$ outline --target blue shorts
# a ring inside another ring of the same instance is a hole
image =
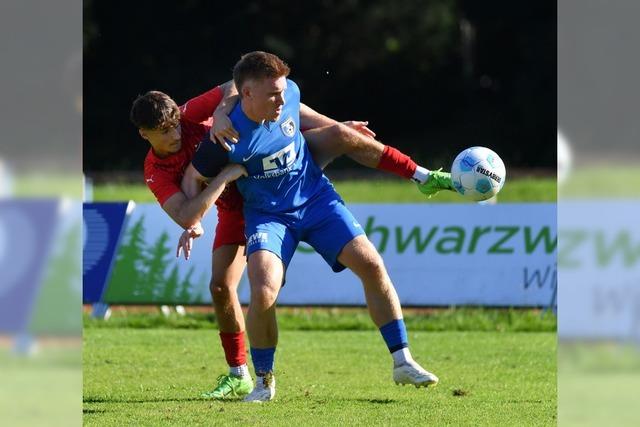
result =
[[[247,237],[247,257],[259,250],[267,250],[278,256],[282,261],[286,270],[300,241],[306,242],[310,245],[319,253],[336,273],[346,268],[336,260],[344,246],[356,237],[365,234],[361,226],[344,204],[340,197],[335,191],[331,190],[323,193],[299,209],[293,212],[270,214],[255,211],[245,210],[245,220],[246,224],[245,233]]]

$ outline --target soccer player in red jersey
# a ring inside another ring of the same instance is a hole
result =
[[[144,179],[161,206],[174,221],[185,229],[179,248],[184,250],[187,257],[192,239],[201,235],[203,231],[199,223],[205,213],[216,203],[218,210],[218,219],[213,246],[211,292],[220,331],[220,337],[226,360],[230,368],[229,375],[220,375],[216,388],[202,396],[217,399],[240,396],[250,392],[253,385],[246,362],[246,352],[244,336],[244,320],[237,294],[237,288],[246,264],[244,253],[245,241],[241,196],[232,182],[247,173],[241,165],[229,165],[198,194],[190,198],[181,190],[181,180],[200,142],[207,133],[211,133],[211,140],[226,144],[225,138],[235,143],[238,137],[227,116],[237,100],[237,93],[231,81],[188,101],[180,107],[166,94],[154,90],[137,98],[131,107],[130,118],[142,137],[152,145],[144,161]],[[442,189],[452,189],[447,174],[422,168],[402,153],[373,139],[375,134],[367,128],[367,122],[346,122],[342,124],[320,114],[303,104],[301,108],[301,121],[308,129],[304,134],[316,162],[323,167],[336,157],[345,154],[363,165],[384,170],[415,181],[423,193],[430,195]]]

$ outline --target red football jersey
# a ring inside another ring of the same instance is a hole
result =
[[[180,107],[181,113],[180,123],[181,139],[182,145],[180,151],[165,158],[158,158],[150,148],[144,162],[144,178],[147,185],[161,205],[170,197],[181,190],[180,185],[186,168],[191,161],[198,146],[203,137],[209,132],[212,114],[222,98],[222,90],[217,87],[201,95],[188,101]],[[242,210],[243,200],[234,183],[230,183],[215,203],[220,209],[237,210]]]

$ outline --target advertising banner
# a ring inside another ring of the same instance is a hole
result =
[[[555,204],[530,204],[466,205],[444,204],[350,204],[350,208],[382,256],[404,306],[480,305],[537,307],[548,305],[552,302],[557,281],[556,264],[557,237]],[[211,248],[216,222],[215,214],[207,217],[204,223],[206,235],[196,241],[190,261],[175,258],[175,249],[181,231],[156,204],[144,204],[137,207],[132,215],[120,248],[110,285],[104,300],[113,303],[163,303],[170,304],[209,303],[211,299],[208,288],[211,272]],[[292,261],[286,275],[286,284],[279,296],[279,304],[296,305],[366,305],[360,281],[349,271],[334,274],[324,260],[305,244],[301,244]],[[249,285],[245,274],[238,289],[242,303],[249,302]]]
[[[45,267],[48,263],[52,241],[57,229],[59,200],[0,200],[0,332],[17,333],[26,332],[32,313],[35,300],[41,287]]]
[[[640,342],[640,224],[639,220],[640,204],[636,201],[591,200],[585,201],[562,202],[558,206],[558,219],[561,224],[567,224],[560,230],[558,262],[560,283],[558,301],[561,307],[558,313],[558,334],[562,338],[613,339],[629,339]]]
[[[485,205],[423,204],[384,205],[352,204],[350,208],[381,255],[403,306],[485,305],[490,306],[547,306],[551,302],[556,284],[556,212],[554,204],[509,204]],[[292,260],[287,276],[287,283],[279,298],[279,304],[365,305],[364,295],[358,278],[349,271],[334,274],[320,257],[303,244]]]
[[[133,208],[133,202],[113,203],[101,203],[83,203],[83,304],[99,302],[103,294],[104,289],[109,280],[118,245],[125,225],[127,215]]]
[[[60,336],[79,336],[82,331],[82,312],[78,309],[82,303],[82,257],[83,218],[82,201],[75,199],[63,198],[60,202],[56,229],[44,272],[41,286],[34,304],[33,313],[28,330],[35,335]]]
[[[209,291],[209,282],[211,275],[211,257],[214,232],[217,221],[215,210],[203,220],[204,235],[196,240],[189,260],[176,257],[177,242],[183,230],[171,220],[157,203],[137,204],[130,217],[118,251],[109,285],[103,296],[103,302],[113,304],[198,304],[211,302]]]

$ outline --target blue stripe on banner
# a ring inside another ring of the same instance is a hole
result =
[[[83,303],[89,303],[99,302],[104,292],[110,276],[119,242],[125,226],[128,203],[84,203],[83,208],[83,234],[84,238],[83,253]]]

